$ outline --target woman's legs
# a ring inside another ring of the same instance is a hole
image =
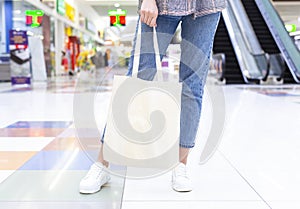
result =
[[[172,177],[172,186],[175,191],[182,192],[187,192],[192,191],[193,185],[188,174],[188,170],[186,165],[189,152],[189,150],[195,146],[195,140],[199,124],[202,102],[203,91],[209,65],[210,55],[219,18],[219,13],[208,15],[194,19],[192,15],[186,16],[182,18],[182,30],[181,34],[182,38],[181,46],[180,73],[179,77],[183,84],[182,90],[181,103],[180,128],[180,164],[173,170]]]
[[[180,162],[186,165],[187,164],[187,160],[190,149],[188,148],[184,148],[180,147],[179,152],[179,156]]]
[[[185,165],[190,148],[193,148],[195,144],[195,140],[199,124],[202,105],[202,100],[206,78],[209,66],[210,56],[216,29],[218,24],[220,13],[215,13],[194,19],[192,14],[182,18],[182,29],[181,36],[182,34],[181,52],[180,75],[180,79],[183,83],[181,108],[180,139],[180,159]]]
[[[108,167],[109,164],[110,163],[104,160],[103,151],[103,143],[101,143],[101,145],[98,157],[97,161],[101,163],[106,167]]]

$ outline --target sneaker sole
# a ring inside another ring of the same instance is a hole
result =
[[[109,184],[109,182],[111,178],[110,177],[106,177],[108,178],[98,187],[93,189],[86,190],[82,189],[80,189],[79,193],[84,194],[93,194],[99,192],[101,190],[102,186],[105,186],[108,182]]]
[[[173,185],[173,181],[172,183],[172,189],[177,192],[190,192],[194,189],[193,188],[189,188],[187,187],[188,188],[181,187],[183,188],[179,188]]]
[[[179,192],[184,192],[182,193],[186,192],[190,192],[194,189],[190,188],[176,188],[172,187],[174,191]]]
[[[176,188],[174,185],[174,181],[172,176],[171,185],[172,183],[172,189],[177,192],[190,192],[194,189],[192,188]]]

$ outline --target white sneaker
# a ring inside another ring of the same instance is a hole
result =
[[[192,183],[189,177],[187,167],[185,164],[181,163],[173,170],[172,175],[172,187],[175,191],[180,192],[188,192],[192,191]]]
[[[87,194],[91,194],[100,191],[101,187],[105,184],[110,180],[110,176],[105,169],[105,168],[102,163],[98,162],[95,162],[90,168],[90,169],[84,178],[81,180],[79,188],[80,192],[80,193]]]

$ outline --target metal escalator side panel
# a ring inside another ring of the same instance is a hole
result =
[[[238,63],[239,63],[243,78],[246,83],[250,83],[251,80],[259,80],[263,78],[263,76],[256,64],[256,61],[252,55],[248,50],[238,26],[235,17],[231,8],[230,4],[228,4],[227,9],[226,9],[222,11],[222,15],[232,43],[237,59]]]
[[[254,31],[254,30],[248,17],[245,9],[241,1],[242,0],[228,0],[230,3],[232,10],[236,17],[236,20],[243,36],[245,42],[247,46],[249,51],[253,54],[262,54],[264,53]]]
[[[300,53],[292,39],[289,35],[285,28],[284,24],[278,13],[275,9],[271,2],[268,0],[255,0],[256,3],[262,15],[265,20],[272,35],[282,54],[289,68],[294,79],[297,83],[300,83]]]

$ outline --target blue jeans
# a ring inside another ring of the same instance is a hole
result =
[[[195,140],[199,124],[202,104],[202,100],[205,82],[209,66],[209,62],[215,34],[221,13],[217,13],[211,14],[194,19],[193,15],[179,16],[159,15],[157,19],[157,28],[156,28],[160,54],[162,58],[166,53],[167,48],[170,43],[178,25],[181,23],[182,32],[181,33],[182,41],[180,45],[181,49],[179,80],[183,84],[181,100],[180,133],[180,147],[187,148],[193,148],[195,144]],[[145,80],[153,80],[156,73],[156,68],[153,44],[153,28],[150,27],[142,23],[142,29],[140,59],[138,77]],[[134,44],[129,63],[128,75],[132,74],[133,59],[136,37],[135,33]],[[139,25],[137,23],[136,33]]]
[[[166,51],[170,43],[178,25],[180,22],[182,30],[181,33],[182,40],[180,45],[181,51],[179,77],[180,82],[183,84],[181,98],[180,131],[180,147],[187,148],[193,148],[195,145],[195,140],[199,124],[201,111],[204,86],[209,66],[209,62],[215,34],[220,16],[220,12],[208,15],[207,15],[194,19],[193,15],[183,16],[179,16],[159,15],[157,19],[157,29],[156,27],[159,50],[161,57],[166,54]],[[152,80],[156,73],[156,67],[154,54],[152,33],[153,29],[145,24],[142,24],[141,51],[138,77],[147,80]],[[134,49],[130,56],[128,75],[131,75],[132,70]],[[136,36],[134,42],[135,44]]]

